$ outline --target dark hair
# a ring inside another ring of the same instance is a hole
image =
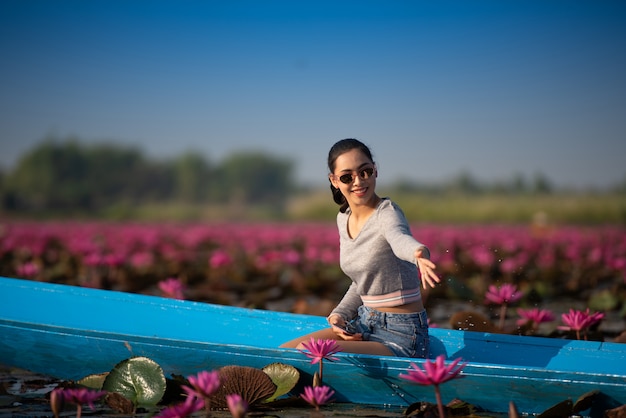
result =
[[[357,139],[347,138],[348,139],[343,139],[335,143],[331,148],[328,155],[328,168],[332,174],[334,173],[336,160],[339,156],[354,149],[358,149],[373,162],[374,162],[370,149],[363,143]],[[340,206],[340,210],[342,213],[346,211],[349,206],[345,197],[338,188],[334,187],[331,181],[330,187],[334,201]]]

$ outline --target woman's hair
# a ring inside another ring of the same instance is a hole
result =
[[[373,162],[374,162],[370,149],[362,142],[356,139],[349,138],[347,139],[343,139],[335,143],[331,148],[328,155],[328,167],[330,173],[334,173],[336,160],[339,156],[354,149],[358,149]],[[334,201],[340,206],[340,212],[344,212],[348,209],[348,204],[346,199],[339,189],[333,186],[331,181],[330,187]]]

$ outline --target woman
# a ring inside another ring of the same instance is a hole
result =
[[[340,263],[342,270],[352,279],[352,284],[338,305],[328,317],[330,327],[285,343],[282,347],[303,349],[302,343],[309,341],[311,337],[318,339],[336,339],[343,352],[427,358],[429,345],[427,317],[421,298],[420,283],[433,287],[441,281],[434,271],[435,266],[429,259],[430,254],[427,248],[412,237],[407,220],[399,207],[389,199],[379,197],[375,191],[377,170],[370,151],[366,145],[355,139],[344,139],[333,145],[328,156],[329,178],[334,200],[341,206],[337,218],[340,240]]]

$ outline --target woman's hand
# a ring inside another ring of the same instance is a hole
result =
[[[362,334],[358,333],[353,334],[346,331],[346,322],[341,316],[337,315],[332,315],[327,319],[334,333],[342,339],[352,341],[357,341],[362,340]]]
[[[436,265],[431,261],[427,258],[424,257],[424,247],[421,247],[416,250],[415,255],[416,262],[420,272],[422,284],[425,289],[427,284],[433,288],[439,283],[441,282],[441,280],[434,271]]]

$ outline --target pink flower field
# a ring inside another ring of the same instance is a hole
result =
[[[0,225],[0,276],[181,298],[228,305],[326,315],[343,294],[349,282],[338,267],[338,234],[334,223],[174,224],[75,222],[13,222]],[[477,308],[494,320],[505,311],[497,307],[488,307],[490,286],[514,285],[518,293],[515,302],[516,308],[541,309],[555,302],[566,301],[564,308],[550,317],[557,319],[570,309],[589,309],[602,312],[622,323],[626,313],[626,230],[618,227],[554,227],[539,230],[523,226],[471,226],[413,225],[412,230],[417,239],[429,246],[443,284],[424,295],[428,311],[441,304],[455,301]],[[527,332],[514,327],[518,319],[512,317],[507,323],[514,326],[505,332]],[[432,326],[449,327],[445,322],[439,321]],[[547,328],[557,333],[557,322]]]

